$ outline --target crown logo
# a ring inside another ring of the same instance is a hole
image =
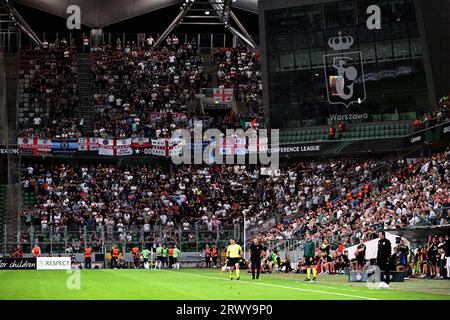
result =
[[[342,36],[342,32],[340,30],[338,33],[339,36],[334,38],[329,38],[328,43],[329,47],[336,51],[342,50],[346,50],[350,48],[353,45],[354,41],[353,37],[349,36]]]

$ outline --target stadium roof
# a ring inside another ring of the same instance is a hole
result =
[[[16,0],[16,2],[63,17],[67,17],[66,9],[71,5],[77,5],[80,7],[82,16],[82,24],[92,28],[95,27],[105,27],[118,22],[125,20],[172,5],[184,2],[184,0],[126,0],[127,5],[124,5],[124,0]],[[256,13],[258,7],[257,0],[237,0],[233,4],[234,7]]]

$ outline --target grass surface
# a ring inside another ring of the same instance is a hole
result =
[[[96,269],[94,270],[80,270],[80,289],[68,289],[67,282],[74,284],[72,275],[64,271],[40,271],[28,270],[18,271],[14,270],[0,271],[0,299],[12,300],[19,299],[31,300],[38,299],[63,300],[81,299],[88,300],[147,300],[151,299],[162,300],[193,300],[200,299],[227,300],[256,300],[260,299],[275,300],[279,299],[310,300],[425,300],[450,300],[450,280],[427,280],[417,279],[407,280],[402,283],[391,283],[391,289],[371,289],[364,283],[348,283],[348,276],[319,276],[316,283],[303,282],[305,275],[301,274],[263,274],[259,280],[252,280],[250,274],[242,272],[240,281],[229,280],[229,273],[222,273],[217,269],[148,270],[122,270]]]

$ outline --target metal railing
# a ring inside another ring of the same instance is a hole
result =
[[[85,226],[78,228],[71,228],[67,226],[55,227],[51,226],[45,227],[22,223],[22,229],[17,231],[16,241],[12,242],[7,240],[8,229],[6,225],[2,231],[5,236],[0,251],[6,256],[12,254],[17,247],[21,247],[24,253],[30,253],[34,245],[39,245],[43,254],[54,254],[83,253],[86,245],[90,245],[95,253],[106,253],[114,246],[119,246],[123,252],[130,252],[132,247],[149,248],[160,242],[164,244],[175,244],[184,252],[202,252],[206,245],[215,245],[222,249],[229,244],[229,239],[233,238],[240,243],[242,236],[241,226],[228,227],[214,226],[210,229],[197,225],[187,228],[155,225],[145,231],[144,228],[135,226],[119,228],[110,226]]]
[[[173,33],[177,35],[180,44],[190,42],[196,44],[201,53],[207,54],[212,53],[214,48],[227,48],[236,47],[239,38],[228,33]],[[41,40],[45,40],[52,42],[57,39],[62,40],[63,38],[69,43],[74,42],[79,53],[86,53],[90,52],[90,46],[84,45],[84,38],[86,37],[90,39],[89,44],[94,43],[90,33],[74,32],[38,32],[37,35]],[[122,47],[128,43],[133,43],[138,47],[145,47],[145,40],[150,34],[156,41],[160,35],[159,33],[123,33],[105,32],[102,36],[102,43],[115,45],[118,40],[120,40]],[[26,37],[22,37],[20,44],[23,47],[33,47],[33,44],[30,38]],[[167,44],[164,40],[161,45],[156,49],[161,49]]]

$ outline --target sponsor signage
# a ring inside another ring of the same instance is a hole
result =
[[[282,154],[285,153],[301,153],[320,152],[321,150],[321,146],[322,145],[319,144],[315,145],[305,145],[289,146],[277,148],[271,148],[269,149],[269,153],[273,153],[278,152]]]
[[[0,258],[0,270],[32,270],[36,269],[36,258]]]
[[[36,269],[39,270],[66,270],[71,269],[71,258],[69,257],[38,257],[36,260]]]
[[[443,134],[450,134],[450,125],[443,127]]]
[[[18,148],[0,148],[0,156],[3,155],[13,154],[17,154],[18,155],[20,153]]]
[[[415,136],[410,138],[410,143],[412,144],[422,142],[422,138],[419,134],[419,136]]]

